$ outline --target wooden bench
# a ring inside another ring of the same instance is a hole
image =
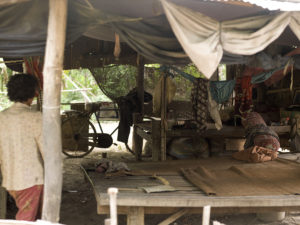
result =
[[[217,130],[214,124],[210,123],[207,128],[203,133],[199,134],[196,129],[165,129],[165,135],[167,138],[182,137],[192,137],[199,136],[210,139],[241,138],[245,138],[245,129],[241,126],[229,126],[223,125],[222,130]],[[134,123],[134,130],[135,134],[151,143],[152,151],[152,161],[160,161],[162,152],[161,154],[162,145],[166,145],[166,143],[162,143],[163,141],[161,135],[162,131],[161,126],[161,119],[159,118],[152,117],[149,119],[143,119],[142,121],[137,119],[134,121],[141,121]],[[274,130],[279,136],[289,134],[292,126],[287,125],[285,126],[270,126],[270,128]],[[141,152],[140,148],[137,152]]]

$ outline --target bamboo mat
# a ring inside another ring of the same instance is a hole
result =
[[[199,166],[196,168],[182,168],[181,170],[185,177],[187,179],[192,183],[203,191],[208,195],[227,196],[250,196],[275,195],[296,194],[300,194],[300,164],[292,161],[281,159],[278,160],[264,163],[250,163],[237,165],[233,165],[228,168],[214,169],[203,166]]]

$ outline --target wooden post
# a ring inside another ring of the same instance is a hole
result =
[[[203,208],[202,221],[202,225],[209,225],[210,223],[210,216],[211,206],[204,206]]]
[[[139,111],[141,112],[141,115],[135,117],[134,122],[135,123],[141,122],[143,118],[144,106],[143,108],[144,102],[144,61],[142,56],[138,55],[138,73],[136,78],[136,82],[138,98],[141,104],[140,103],[140,107]],[[133,132],[132,141],[133,145],[132,147],[135,154],[136,160],[141,160],[141,157],[143,145],[143,138],[139,136],[136,132],[136,127],[134,124],[133,128]],[[135,120],[139,119],[138,120],[138,121]]]
[[[144,208],[142,207],[129,207],[128,213],[127,216],[127,225],[144,225]]]
[[[0,185],[0,219],[5,219],[6,217],[6,210],[7,198],[7,194],[6,190],[2,187]],[[1,182],[1,178],[0,180]]]
[[[152,161],[159,161],[161,156],[161,121],[155,120],[153,121],[152,122],[152,156]]]
[[[166,118],[167,110],[167,104],[166,85],[166,77],[164,73],[161,88],[162,86],[161,94],[162,92],[161,99],[161,158],[160,156],[161,161],[165,161],[166,159],[166,128],[167,116]]]
[[[61,128],[60,109],[61,81],[65,43],[66,30],[67,8],[67,0],[51,0],[49,3],[49,8],[48,31],[45,55],[44,72],[43,70],[44,78],[43,113],[43,144],[45,172],[45,176],[43,210],[42,219],[52,222],[58,222],[59,220],[62,185],[62,156]]]

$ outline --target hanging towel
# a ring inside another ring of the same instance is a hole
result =
[[[212,97],[217,103],[221,104],[227,101],[230,97],[233,91],[235,84],[235,80],[232,80],[228,81],[211,81],[210,84],[210,92]]]

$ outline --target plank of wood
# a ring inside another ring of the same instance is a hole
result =
[[[136,129],[136,133],[141,137],[146,140],[150,142],[152,142],[151,134],[147,133],[147,131],[145,131],[136,125],[135,124]]]
[[[209,225],[210,218],[211,208],[210,206],[204,206],[203,208],[202,221],[202,225]]]
[[[132,149],[135,155],[136,160],[139,161],[141,160],[141,157],[143,145],[143,139],[137,132],[138,127],[135,125],[133,127],[132,144]],[[141,121],[142,119],[142,114],[138,113],[134,113],[133,116],[133,123],[135,124]],[[140,92],[144,93],[144,91],[139,88],[138,91],[139,98],[141,97],[140,102],[143,102],[144,100],[144,94],[141,96],[140,97]],[[140,112],[144,111],[143,110],[143,107],[141,106]],[[139,74],[138,77],[142,76],[143,78],[143,74]],[[144,65],[141,66],[144,67]],[[143,85],[142,88],[143,89]]]
[[[211,205],[211,207],[271,207],[294,206],[300,206],[300,197],[295,195],[269,196],[254,196],[232,197],[205,196],[197,194],[193,194],[187,195],[188,193],[185,194],[181,193],[171,192],[169,193],[144,194],[136,193],[120,193],[118,196],[118,206],[132,206],[155,207],[202,207],[206,205]],[[99,194],[98,192],[97,204],[103,206],[109,204],[109,197],[105,194]]]
[[[182,209],[178,211],[163,221],[158,224],[159,225],[168,225],[176,220],[188,212],[188,209]]]
[[[0,219],[5,219],[6,217],[6,208],[7,198],[7,194],[6,190],[2,187],[0,185]]]
[[[299,206],[293,207],[216,207],[211,209],[211,213],[215,215],[220,214],[224,215],[225,214],[242,214],[246,213],[267,212],[280,212],[284,211],[289,212],[294,212],[299,210]],[[144,207],[144,211],[145,215],[149,214],[153,215],[160,214],[172,214],[177,212],[180,207]],[[187,207],[184,209],[188,209],[188,214],[200,214],[200,216],[203,212],[203,207],[193,207],[191,208]],[[100,214],[109,214],[109,206],[99,206],[98,204],[97,209],[97,213]],[[118,214],[121,215],[127,215],[128,211],[130,207],[126,206],[119,206],[118,209]]]
[[[0,220],[0,225],[62,225],[57,223],[52,223],[48,221],[45,221],[39,220],[35,222],[24,221],[10,220]]]
[[[144,225],[144,208],[142,207],[130,207],[128,211],[127,218],[127,225]]]
[[[152,137],[152,160],[154,161],[158,161],[160,160],[161,152],[161,140],[160,136],[161,132],[161,126],[160,121],[153,121],[152,124],[152,133],[151,131]]]

